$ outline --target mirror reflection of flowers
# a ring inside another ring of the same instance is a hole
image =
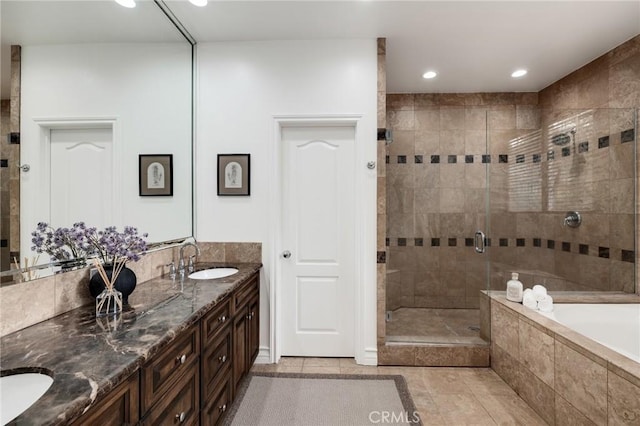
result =
[[[55,229],[45,222],[39,222],[37,226],[36,230],[31,233],[33,246],[32,250],[38,253],[47,253],[53,261],[60,261],[85,258],[92,254],[95,250],[94,246],[89,240],[87,234],[87,228],[84,222],[74,223],[71,228],[62,227]]]
[[[105,264],[114,264],[122,262],[139,260],[141,255],[146,254],[147,244],[145,240],[148,236],[147,232],[139,235],[137,227],[125,226],[123,232],[118,232],[115,226],[111,226],[99,231],[94,227],[89,227],[83,222],[74,223],[71,228],[62,227],[55,229],[45,222],[40,222],[32,233],[32,249],[38,253],[47,253],[55,261],[60,261],[92,257],[96,256]]]

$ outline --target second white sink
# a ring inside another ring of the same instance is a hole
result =
[[[46,392],[53,382],[53,378],[45,374],[33,373],[22,373],[18,374],[5,376],[0,377],[0,424],[4,425],[19,415],[26,410],[42,396]]]
[[[235,268],[213,268],[195,272],[189,275],[189,278],[197,280],[207,280],[227,277],[236,274],[239,270]]]

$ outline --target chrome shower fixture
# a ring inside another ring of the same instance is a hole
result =
[[[563,146],[571,142],[575,142],[575,139],[576,129],[574,126],[569,132],[559,133],[552,136],[551,141],[554,145],[561,146]]]
[[[566,226],[571,228],[575,228],[579,227],[582,222],[582,218],[579,212],[575,211],[570,211],[566,212],[565,217],[563,223]]]

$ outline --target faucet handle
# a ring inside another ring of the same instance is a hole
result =
[[[169,262],[171,263],[164,265],[168,267],[169,267],[169,274],[172,279],[174,279],[176,276],[176,269],[174,261]]]
[[[178,272],[182,275],[184,275],[185,269],[185,265],[184,258],[180,258],[178,264]]]
[[[191,255],[189,258],[188,268],[189,272],[193,272],[195,268],[195,261],[196,255]]]

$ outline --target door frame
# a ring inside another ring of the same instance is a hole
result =
[[[291,115],[273,116],[274,128],[274,135],[271,146],[269,164],[271,164],[269,221],[272,225],[270,229],[269,265],[271,286],[269,299],[270,345],[270,362],[277,363],[282,355],[280,337],[282,333],[281,302],[282,276],[280,254],[283,250],[281,238],[283,229],[282,218],[283,186],[282,175],[282,156],[283,152],[282,129],[289,127],[303,127],[342,126],[355,128],[355,144],[354,167],[356,179],[355,184],[354,214],[356,218],[365,216],[366,207],[364,191],[357,190],[364,185],[363,175],[358,168],[358,163],[366,167],[366,162],[362,161],[363,153],[362,146],[366,143],[361,114],[342,114],[340,115]],[[368,293],[365,282],[366,248],[364,244],[367,224],[367,220],[356,220],[354,250],[355,265],[353,265],[354,281],[354,356],[358,364],[377,365],[377,352],[365,347],[367,327],[365,315],[367,311]],[[375,286],[373,290],[375,298]]]
[[[27,199],[26,191],[21,191],[21,210],[28,206],[31,211],[45,212],[49,222],[51,215],[51,206],[50,199],[51,195],[49,181],[50,174],[51,138],[51,130],[62,129],[111,128],[113,149],[112,173],[113,191],[111,195],[111,214],[114,219],[115,225],[122,223],[122,213],[121,202],[117,194],[121,185],[121,175],[120,171],[122,155],[120,142],[121,138],[119,120],[118,116],[100,116],[96,117],[39,117],[32,119],[37,128],[38,143],[33,145],[33,149],[21,153],[21,164],[30,163],[39,169],[38,182],[31,182],[30,185],[37,185],[40,190],[45,192],[44,196],[38,197],[31,193]],[[23,225],[21,219],[21,251],[26,248],[23,244],[29,243],[26,253],[30,251],[30,234],[32,230]],[[21,188],[23,184],[22,179],[24,175],[21,174]]]

